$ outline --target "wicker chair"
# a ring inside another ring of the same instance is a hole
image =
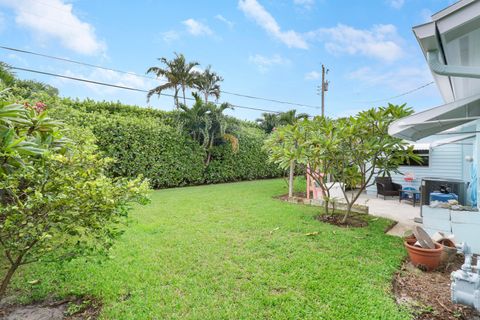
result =
[[[385,200],[386,195],[387,196],[399,196],[402,189],[402,185],[395,183],[393,183],[391,177],[376,177],[377,197],[382,194]]]

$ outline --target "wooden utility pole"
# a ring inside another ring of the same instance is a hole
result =
[[[321,99],[322,117],[324,116],[325,112],[325,107],[324,103],[325,95],[325,68],[323,64],[322,65],[322,82]]]
[[[325,79],[326,77],[326,73],[327,75],[329,71],[330,70],[325,68],[325,65],[322,64],[322,82],[320,87],[318,88],[320,92],[321,96],[321,115],[324,116],[325,114],[325,92],[329,90],[328,89],[329,81]]]

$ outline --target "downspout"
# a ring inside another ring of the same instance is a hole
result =
[[[475,78],[480,79],[480,67],[463,66],[459,66],[447,65],[445,63],[441,62],[439,56],[440,54],[438,50],[427,51],[427,60],[429,64],[431,70],[436,74],[444,76],[458,77],[469,78]]]

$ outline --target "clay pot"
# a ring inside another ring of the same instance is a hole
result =
[[[414,246],[416,240],[412,239],[406,239],[404,244],[409,255],[412,264],[418,267],[427,271],[431,271],[435,269],[440,265],[441,259],[441,255],[443,251],[443,246],[435,241],[435,249],[427,249],[419,247]]]
[[[443,246],[443,250],[441,254],[440,260],[442,265],[447,265],[453,262],[455,259],[457,252],[457,250],[454,243],[449,239],[442,239],[442,240],[438,242]]]

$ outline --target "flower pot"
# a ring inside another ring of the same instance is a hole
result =
[[[457,250],[454,243],[449,239],[442,239],[439,243],[444,246],[443,247],[443,251],[442,251],[440,260],[442,265],[447,265],[453,262],[455,259],[457,252]]]
[[[414,246],[415,240],[413,239],[407,239],[404,243],[412,264],[418,267],[427,271],[431,271],[435,269],[439,266],[441,259],[441,255],[443,251],[443,246],[435,241],[435,249],[427,249],[419,247]]]

